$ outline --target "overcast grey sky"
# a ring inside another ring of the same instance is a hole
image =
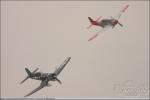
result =
[[[27,75],[24,69],[27,66],[31,71],[38,67],[43,72],[53,72],[57,66],[58,66],[70,55],[72,59],[58,77],[62,81],[61,85],[56,82],[48,82],[54,86],[46,87],[32,95],[31,97],[70,97],[84,98],[85,97],[95,98],[114,97],[127,97],[122,93],[118,93],[123,84],[129,84],[125,82],[137,87],[141,87],[148,88],[149,76],[148,77],[149,71],[149,5],[148,1],[106,1],[108,2],[100,1],[26,1],[2,1],[1,4],[1,50],[1,61],[2,97],[22,97],[40,85],[40,81],[28,79],[24,84],[20,85],[19,82],[23,80]],[[103,18],[108,18],[111,16],[115,16],[126,4],[130,5],[129,9],[122,15],[119,21],[125,26],[123,28],[118,25],[113,29],[108,30],[91,42],[86,41],[101,28],[98,27],[92,27],[89,31],[85,28],[90,24],[87,17],[91,17],[95,19],[100,16]],[[149,97],[147,92],[141,96],[128,96],[131,97]],[[116,83],[119,88],[118,90],[114,90]]]

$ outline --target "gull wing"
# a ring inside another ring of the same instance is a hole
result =
[[[47,86],[48,82],[48,80],[45,80],[41,82],[40,86],[35,89],[31,92],[25,96],[25,97],[29,96],[38,91],[46,86]]]
[[[71,58],[72,57],[68,57],[60,66],[60,67],[56,69],[54,73],[56,76],[60,74],[60,73],[70,60]]]

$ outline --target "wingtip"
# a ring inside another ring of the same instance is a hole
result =
[[[23,96],[26,97],[28,97],[28,95]]]
[[[23,82],[22,81],[18,84],[22,84]]]
[[[31,95],[32,94],[28,94],[23,97],[27,97]]]
[[[69,56],[68,59],[69,61],[71,58],[71,56]]]

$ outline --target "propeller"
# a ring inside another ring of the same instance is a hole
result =
[[[117,21],[117,25],[118,24],[122,27],[124,26],[118,21],[120,20],[117,20],[113,17],[111,15],[111,18]]]
[[[56,77],[55,80],[56,78],[56,82],[57,81],[61,84],[63,83]]]
[[[119,21],[118,23],[122,28],[123,26]]]
[[[55,73],[53,73],[48,76],[48,77],[50,80],[53,79],[60,83],[61,84],[62,83],[57,77]]]

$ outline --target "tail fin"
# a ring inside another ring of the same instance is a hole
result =
[[[123,26],[119,21],[118,23],[122,28]]]
[[[98,25],[97,21],[95,21],[90,17],[88,17],[88,18],[92,25]]]
[[[26,71],[28,75],[24,80],[20,82],[20,84],[24,83],[27,79],[31,77],[31,75],[35,73],[39,68],[35,69],[32,73],[28,70],[30,69],[25,68]]]
[[[31,76],[32,74],[27,67],[26,69],[25,67],[26,73],[27,71],[28,76]]]

